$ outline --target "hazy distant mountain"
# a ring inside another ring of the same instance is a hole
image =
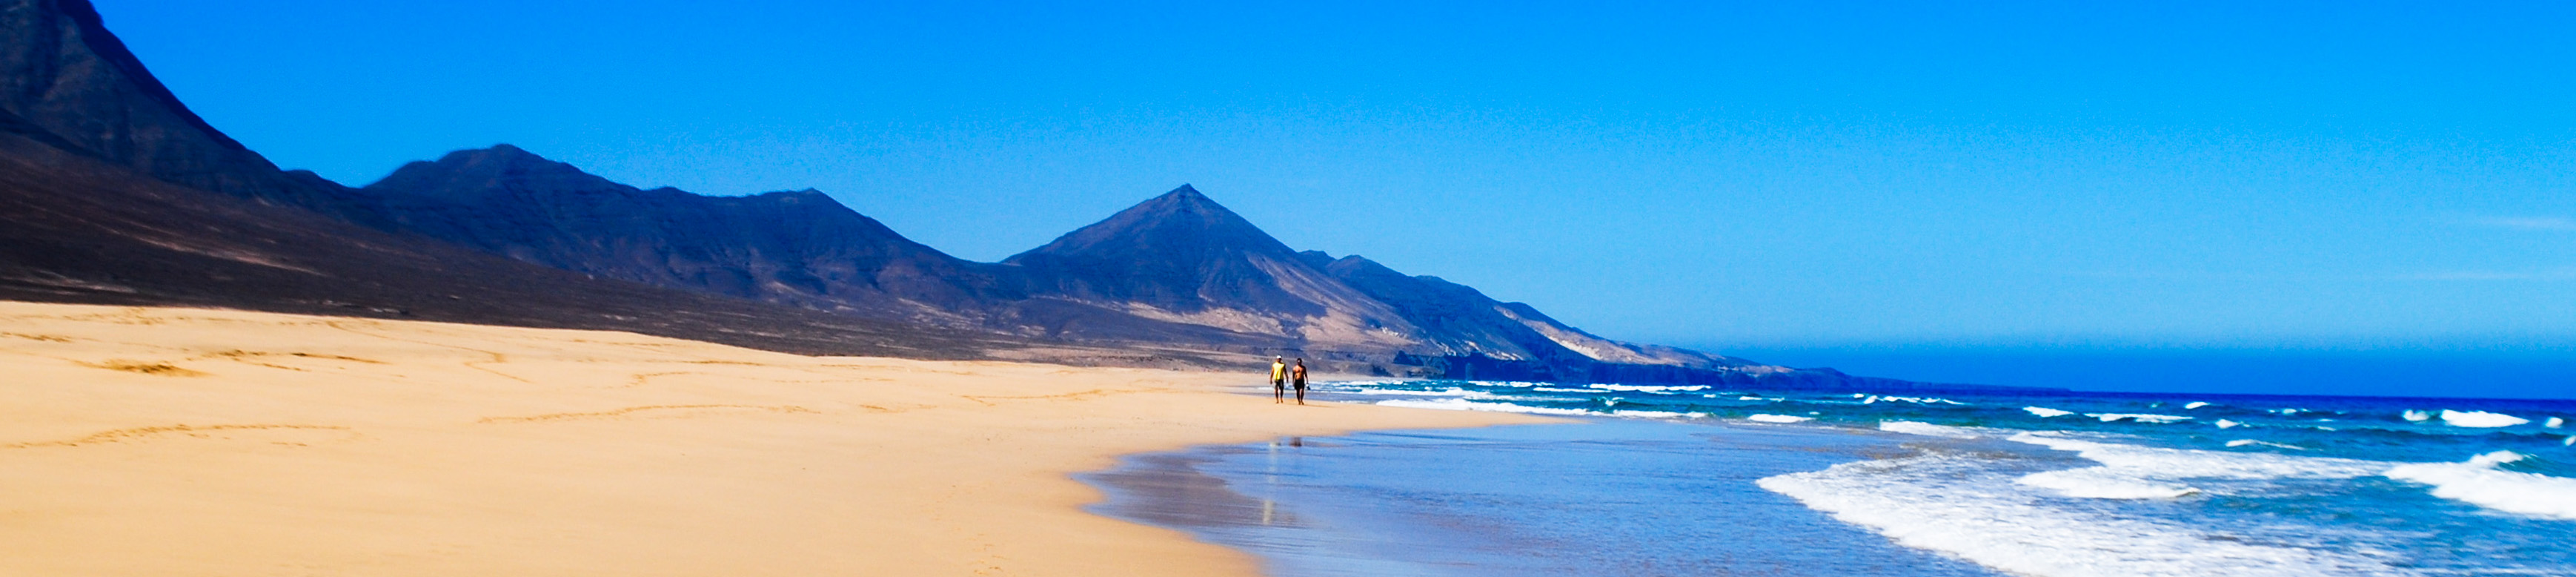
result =
[[[1409,276],[1357,255],[1334,259],[1322,252],[1308,251],[1301,256],[1339,280],[1374,299],[1389,305],[1409,322],[1421,328],[1426,342],[1445,354],[1462,356],[1483,355],[1503,359],[1525,359],[1554,364],[1577,363],[1619,363],[1712,368],[1743,367],[1754,363],[1682,349],[1631,344],[1602,338],[1556,321],[1524,303],[1503,303],[1490,298],[1476,289],[1431,276]]]

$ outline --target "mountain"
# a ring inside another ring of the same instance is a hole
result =
[[[1147,318],[1212,327],[1245,334],[1282,337],[1327,349],[1349,351],[1399,350],[1418,343],[1415,328],[1384,303],[1370,298],[1309,265],[1292,249],[1187,184],[1006,260],[1002,263],[1017,268],[1029,294],[1125,310]]]
[[[187,108],[103,25],[96,11],[86,0],[8,0],[0,14],[0,88],[0,109],[8,110],[33,129],[20,135],[42,134],[56,145],[166,182],[276,205],[301,207],[349,220],[372,221],[375,217],[367,201],[344,193],[343,188],[308,172],[286,172],[214,128]]]
[[[1525,303],[1501,303],[1473,288],[1430,276],[1409,276],[1357,255],[1334,259],[1322,252],[1309,251],[1300,255],[1339,280],[1371,298],[1387,304],[1409,322],[1421,328],[1427,342],[1451,356],[1486,356],[1504,360],[1529,360],[1547,363],[1596,362],[1677,366],[1708,369],[1748,366],[1754,363],[1673,348],[1636,345],[1602,338],[1558,322]]]
[[[610,281],[496,258],[432,242],[391,235],[300,209],[263,204],[160,181],[113,162],[58,148],[26,123],[15,123],[0,139],[0,297],[19,300],[106,304],[205,306],[283,312],[546,327],[621,330],[790,351],[980,359],[1011,343],[970,333],[925,334],[912,327]]]
[[[0,0],[0,63],[7,66],[0,102],[0,299],[75,303],[196,306],[328,315],[636,332],[799,353],[947,358],[1006,358],[1165,366],[1203,366],[1219,362],[1192,352],[1085,347],[862,318],[609,279],[499,257],[426,237],[388,232],[383,205],[369,194],[305,175],[282,172],[209,126],[168,94],[101,25],[91,6],[77,0]]]
[[[741,197],[701,196],[666,187],[647,190],[616,183],[505,144],[487,149],[454,152],[434,162],[412,162],[363,190],[382,201],[393,228],[533,263],[617,279],[882,318],[951,326],[980,325],[984,302],[1018,300],[986,265],[961,260],[913,241],[815,191],[779,192]]]
[[[1692,351],[1609,340],[1435,276],[1408,276],[1363,258],[1298,252],[1187,184],[999,263],[968,262],[922,245],[814,190],[727,197],[627,186],[504,144],[410,164],[363,190],[284,170],[207,124],[153,78],[82,0],[0,0],[0,175],[0,298],[65,302],[219,307],[346,316],[628,331],[794,352],[1161,366],[1252,366],[1271,353],[1307,356],[1326,370],[1398,375],[1608,382],[1719,383],[1808,388],[1905,388],[1912,384],[1760,364]]]
[[[1566,325],[1523,303],[1501,303],[1470,287],[1427,276],[1408,276],[1357,255],[1336,260],[1323,252],[1297,252],[1191,186],[1185,185],[1004,261],[1019,268],[1031,297],[1090,303],[1170,322],[1198,324],[1238,333],[1292,338],[1297,354],[1365,367],[1382,373],[1428,376],[1616,381],[1774,383],[1789,378],[1841,383],[1839,374],[1807,372],[1681,349],[1612,341]]]
[[[505,144],[407,165],[363,190],[379,202],[390,230],[427,236],[513,259],[605,277],[848,314],[1103,346],[1172,348],[1251,358],[1274,353],[1305,356],[1339,370],[1423,376],[1516,375],[1520,378],[1639,378],[1663,380],[1784,373],[1791,370],[1679,349],[1607,340],[1562,323],[1525,304],[1499,302],[1472,288],[1431,277],[1408,276],[1366,259],[1297,251],[1187,184],[999,263],[965,262],[914,241],[812,190],[728,198],[623,185]]]
[[[700,195],[669,188],[643,189],[614,182],[504,143],[487,149],[456,151],[434,161],[413,162],[361,190],[379,204],[384,230],[425,236],[517,260],[603,277],[879,319],[1038,338],[1128,344],[1176,343],[1246,354],[1290,346],[1286,340],[1130,314],[1122,304],[1032,296],[1021,267],[964,261],[913,241],[817,191],[778,192],[738,197]]]

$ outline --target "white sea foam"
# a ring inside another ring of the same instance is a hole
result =
[[[2103,413],[2087,413],[2086,416],[2097,418],[2103,422],[2113,422],[2123,420],[2152,423],[2171,423],[2194,420],[2194,417],[2153,414]]]
[[[2251,439],[2239,439],[2228,441],[2225,445],[2229,447],[2260,446],[2297,450],[2308,450],[2307,448],[2298,446],[2264,441]]]
[[[1446,396],[1469,397],[1477,395],[1491,395],[1478,391],[1471,391],[1455,387],[1442,390],[1371,389],[1363,389],[1344,391],[1335,391],[1344,394],[1367,395],[1436,396]]]
[[[2023,410],[2039,417],[2044,418],[2049,418],[2074,414],[2073,412],[2044,407],[2031,406],[2022,408]]]
[[[2243,425],[2243,423],[2225,419],[2219,419],[2215,424],[2219,428],[2224,429],[2231,428]]]
[[[2423,422],[2431,419],[2432,415],[2426,411],[2414,410],[2406,410],[2401,413],[2401,417],[2410,422]]]
[[[1710,386],[1658,386],[1603,384],[1590,384],[1589,388],[1614,391],[1625,391],[1659,393],[1664,392],[1685,392],[1707,390]]]
[[[2516,426],[2530,423],[2528,419],[2503,414],[2480,411],[2465,411],[2443,410],[2439,415],[2445,424],[2456,427],[2473,428],[2495,428]]]
[[[1330,386],[1353,387],[1361,387],[1384,386],[1403,385],[1408,384],[1408,381],[1324,381],[1316,383],[1318,387]]]
[[[2068,451],[2102,465],[2030,474],[2015,480],[2020,484],[2049,489],[2070,497],[2124,499],[2173,498],[2206,491],[2188,483],[2194,479],[2260,480],[2286,478],[2338,479],[2368,476],[2384,470],[2387,463],[2346,459],[2305,457],[2271,454],[2160,448],[2080,438],[2060,433],[2016,433],[2008,440]]]
[[[2121,517],[2097,509],[2054,506],[2031,495],[1990,460],[1936,453],[1913,457],[1839,464],[1821,471],[1766,477],[1756,484],[1841,520],[1876,531],[1905,546],[1948,553],[2005,572],[2045,577],[2110,575],[2171,576],[2325,576],[2394,574],[2395,569],[2365,557],[2331,551],[2259,545],[2219,533],[2182,524]]]
[[[1872,396],[1864,400],[1864,405],[1882,401],[1889,402],[1905,402],[1919,404],[1938,404],[1959,405],[1963,406],[1968,404],[1947,399],[1931,397],[1878,396]]]
[[[2555,429],[2564,427],[2565,421],[2562,417],[2552,417],[2548,418],[2545,422],[2544,427]]]
[[[1694,413],[1671,412],[1667,411],[1618,410],[1611,413],[1617,416],[1640,418],[1685,418],[1698,415]]]
[[[1776,402],[1783,401],[1784,398],[1749,396],[1739,396],[1737,400],[1742,401],[1767,401]]]
[[[2389,478],[2431,485],[2433,496],[2465,502],[2500,511],[2563,519],[2576,520],[2576,480],[2515,471],[2500,470],[2498,466],[2528,457],[2511,451],[2498,451],[2477,456],[2465,462],[2407,464],[2388,469],[2384,474]]]
[[[1400,399],[1380,401],[1374,404],[1385,406],[1453,410],[1464,410],[1561,415],[1590,415],[1597,414],[1586,410],[1530,406],[1507,403],[1498,403],[1476,402],[1458,398],[1445,398],[1433,400],[1420,400]]]
[[[1813,417],[1789,415],[1761,414],[1755,414],[1745,418],[1751,421],[1770,423],[1796,423],[1810,421],[1814,419]]]
[[[1880,424],[1879,430],[1914,435],[1966,439],[1980,438],[1986,435],[1975,429],[1940,425],[1911,421],[1885,421]]]
[[[1333,390],[1339,394],[1377,396],[1444,397],[1483,401],[1543,401],[1558,400],[1550,397],[1519,395],[1506,395],[1453,387],[1442,390],[1373,389]]]
[[[2192,410],[2211,405],[2211,403],[2205,402],[2192,402],[2187,404],[2182,407],[2186,410]]]
[[[2069,497],[2100,499],[2170,499],[2200,493],[2201,489],[2184,484],[2147,481],[2104,467],[2088,467],[2083,468],[2035,473],[2019,477],[2014,481],[2018,484],[2048,489]]]
[[[1545,392],[1582,393],[1597,393],[1601,391],[1589,389],[1561,388],[1557,387],[1535,387],[1531,390]]]

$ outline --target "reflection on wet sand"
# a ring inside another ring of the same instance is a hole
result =
[[[1231,486],[1226,480],[1201,473],[1197,466],[1231,456],[1262,450],[1248,447],[1210,447],[1199,451],[1131,456],[1117,469],[1083,475],[1082,479],[1095,485],[1119,488],[1108,501],[1094,506],[1094,512],[1164,526],[1296,526],[1300,523],[1293,514],[1278,507],[1275,499],[1279,473],[1279,454],[1284,443],[1275,440],[1266,447],[1268,466],[1262,487]]]

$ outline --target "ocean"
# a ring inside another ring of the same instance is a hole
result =
[[[1118,468],[1084,477],[1110,494],[1098,513],[1177,529],[1262,556],[1273,575],[1619,575],[2576,575],[2576,426],[2576,401],[2062,392],[1884,395],[1672,387],[1467,381],[1325,382],[1316,397],[1345,402],[1570,416],[1577,424],[1382,432],[1209,447],[1130,458]]]

